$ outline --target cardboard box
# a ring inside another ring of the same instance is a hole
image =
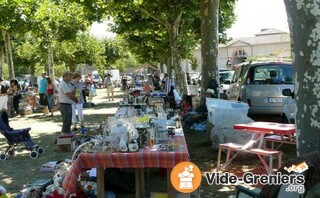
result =
[[[60,137],[58,138],[56,143],[60,151],[69,152],[70,152],[74,149],[72,149],[72,145],[73,137],[66,138],[62,138]]]

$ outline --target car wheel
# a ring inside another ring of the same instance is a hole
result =
[[[282,114],[281,117],[281,123],[289,123],[289,122],[285,114]]]

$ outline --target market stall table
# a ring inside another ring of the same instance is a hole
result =
[[[168,193],[169,197],[174,197],[174,192],[171,185],[170,178],[170,172],[173,167],[178,163],[186,161],[190,161],[190,159],[185,139],[183,135],[179,135],[174,137],[175,142],[181,144],[182,146],[173,151],[159,151],[155,149],[151,149],[147,148],[141,149],[137,152],[129,153],[131,152],[124,153],[120,152],[108,153],[104,152],[88,153],[81,153],[75,161],[71,169],[66,176],[63,182],[63,186],[66,191],[66,195],[75,192],[77,184],[78,179],[81,172],[93,168],[97,168],[97,175],[98,197],[104,197],[104,168],[135,168],[136,184],[136,197],[145,197],[144,192],[144,168],[167,168],[168,172]]]
[[[272,122],[251,122],[253,123],[243,124],[236,124],[234,125],[234,129],[251,132],[255,132],[258,134],[256,139],[259,141],[259,148],[261,148],[263,144],[263,140],[266,134],[270,134],[289,137],[288,141],[293,141],[295,140],[291,137],[295,134],[295,125],[293,124],[276,123]]]
[[[239,130],[252,133],[251,139],[244,145],[232,143],[225,143],[219,145],[218,160],[218,170],[220,167],[221,149],[227,149],[227,159],[225,165],[226,167],[240,152],[244,152],[258,155],[267,172],[268,173],[272,173],[273,155],[278,155],[279,167],[281,164],[281,156],[282,152],[277,150],[264,149],[262,148],[264,140],[265,135],[268,134],[291,137],[295,132],[295,124],[288,124],[268,122],[251,122],[253,123],[241,124],[235,124],[233,128]],[[269,166],[267,164],[262,156],[269,156]],[[230,151],[233,150],[238,152],[230,158]],[[258,143],[257,147],[253,147],[255,143]]]

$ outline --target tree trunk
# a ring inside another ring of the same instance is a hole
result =
[[[77,65],[75,61],[71,60],[69,60],[68,63],[70,72],[75,72]]]
[[[293,66],[295,77],[295,99],[297,106],[296,120],[297,136],[297,154],[300,155],[311,152],[311,151],[320,150],[320,93],[319,89],[320,79],[320,29],[319,12],[320,2],[315,0],[308,0],[303,3],[297,0],[285,0],[285,4],[287,12],[289,25],[291,36],[291,42],[293,62]]]
[[[201,27],[201,46],[202,68],[201,94],[201,105],[205,102],[204,94],[207,89],[212,86],[212,79],[215,78],[218,80],[220,79],[215,77],[218,75],[218,50],[219,36],[218,32],[219,30],[218,26],[219,14],[219,0],[209,0],[211,1],[204,0],[200,0]],[[216,94],[218,90],[215,90]]]
[[[175,74],[175,83],[176,83],[175,87],[180,91],[180,95],[186,94],[187,89],[186,84],[184,78],[184,72],[182,71],[181,64],[181,56],[178,45],[178,39],[177,41],[178,35],[178,24],[171,24],[171,25],[168,31],[169,35],[170,44],[171,52],[171,63],[168,68],[168,70],[171,74],[171,70],[173,69]]]
[[[170,22],[162,19],[162,18],[155,15],[153,13],[146,10],[142,9],[145,13],[154,19],[161,24],[165,26],[168,32],[170,44],[171,55],[171,59],[168,65],[167,64],[168,71],[174,70],[176,87],[180,92],[181,96],[182,95],[187,93],[187,85],[185,82],[185,75],[181,67],[181,56],[178,44],[179,28],[181,21],[182,12],[175,14],[177,13],[171,13],[176,15],[169,18],[175,18],[174,22]]]
[[[48,49],[48,62],[49,76],[50,76],[52,81],[54,82],[55,80],[54,62],[54,55],[53,48],[50,46]]]
[[[5,54],[2,48],[0,48],[0,77],[3,78],[4,76],[3,75],[3,71],[5,60]]]
[[[9,79],[13,79],[15,78],[14,65],[13,66],[12,52],[11,41],[9,32],[4,30],[2,33],[3,33],[3,37],[5,42],[5,47],[6,57],[8,68],[9,75]]]

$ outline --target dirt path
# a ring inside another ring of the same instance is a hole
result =
[[[12,128],[16,129],[28,127],[31,127],[33,132],[34,131],[40,132],[45,130],[46,133],[57,132],[61,130],[61,125],[62,125],[60,112],[54,112],[54,117],[52,118],[48,116],[42,116],[43,113],[36,113],[29,115],[21,117],[15,117],[10,119],[10,124]],[[98,107],[101,106],[101,108],[85,108],[83,112],[85,119],[92,114],[114,114],[119,107],[109,107],[109,106],[118,102],[123,99],[116,97],[121,97],[122,93],[119,88],[115,88],[115,101],[109,102],[106,97],[105,89],[97,89],[97,96],[93,98],[93,103],[95,103]],[[104,105],[106,104],[111,104],[109,105]],[[112,105],[115,106],[117,105]]]

